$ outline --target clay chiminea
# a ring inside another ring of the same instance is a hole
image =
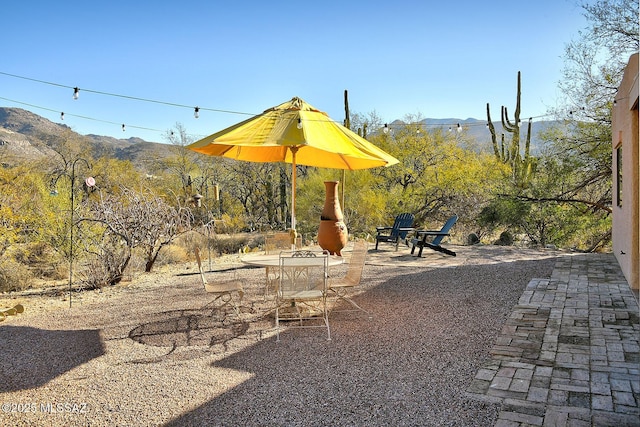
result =
[[[324,205],[320,220],[320,224],[318,232],[318,243],[321,248],[328,251],[333,255],[341,256],[341,250],[346,246],[348,235],[348,231],[343,219],[343,215],[339,201],[338,194],[338,187],[339,181],[325,181],[326,196]]]

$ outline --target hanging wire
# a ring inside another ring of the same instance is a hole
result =
[[[60,112],[61,120],[63,120],[68,117],[74,117],[103,123],[112,124],[120,126],[121,123],[110,121],[98,119],[86,116]],[[0,99],[6,101],[22,105],[29,106],[29,107],[47,111],[57,113],[60,111],[32,104],[14,100],[2,97]],[[127,127],[132,128],[163,133],[163,131],[156,129],[139,126],[127,125]]]
[[[259,114],[231,110],[203,107],[194,107],[189,105],[119,94],[96,90],[81,88],[29,77],[18,75],[0,71],[0,75],[2,75],[53,86],[71,89],[73,90],[73,99],[78,100],[80,91],[132,100],[190,109],[194,111],[194,117],[198,119],[200,111],[208,111],[222,113],[254,116]],[[454,123],[447,123],[431,124],[421,123],[420,127],[449,128],[450,131],[455,127],[459,132],[463,130],[459,122]],[[122,125],[120,123],[79,115],[61,113],[61,120],[68,116],[110,124]],[[18,104],[24,105],[39,109],[58,113],[60,111],[6,98],[0,97],[1,99]],[[387,133],[394,128],[401,128],[410,125],[405,123],[397,124],[384,123],[383,133]],[[488,123],[478,120],[478,122],[472,123],[465,123],[465,127],[485,126],[488,127]],[[165,132],[160,130],[141,126],[127,125],[130,128],[159,132]],[[530,117],[529,120],[553,116],[553,114],[544,114]],[[342,124],[330,119],[328,120],[340,124]],[[312,119],[305,119],[308,121],[315,121]]]
[[[74,99],[77,99],[80,89],[84,92],[133,100],[159,104],[176,107],[187,108],[192,110],[194,109],[193,105],[188,105],[151,99],[132,96],[113,93],[90,89],[82,88],[57,83],[18,75],[0,71],[0,74],[3,75],[16,78],[35,82],[64,88],[73,89],[74,93]],[[199,111],[208,111],[244,115],[256,115],[253,113],[241,112],[237,111],[202,107],[198,107]]]

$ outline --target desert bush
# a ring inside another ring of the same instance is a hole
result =
[[[10,258],[0,259],[0,292],[6,292],[23,290],[27,288],[31,285],[33,278],[32,274],[26,265],[20,263]]]
[[[475,233],[470,233],[467,237],[467,245],[475,245],[480,243],[480,237]]]
[[[131,253],[128,247],[124,247],[113,241],[115,239],[106,238],[102,243],[98,252],[92,254],[87,259],[82,270],[78,275],[84,288],[93,289],[98,289],[108,285],[113,285],[119,283],[122,279],[131,259]]]
[[[156,265],[162,266],[163,265],[167,265],[181,263],[188,261],[190,258],[190,254],[193,254],[193,251],[189,251],[187,247],[177,244],[170,244],[172,245],[165,246],[158,256],[156,260]]]
[[[505,246],[509,246],[513,245],[514,241],[514,239],[512,235],[509,231],[503,231],[502,233],[501,231],[499,238],[493,243],[496,245]]]
[[[67,277],[68,273],[68,266],[65,266],[65,260],[51,246],[44,242],[36,241],[19,245],[14,245],[8,253],[18,263],[28,267],[34,277],[46,278],[55,280]]]
[[[82,271],[77,274],[84,289],[99,289],[109,284],[111,274],[107,265],[104,261],[97,258],[94,258],[87,261]]]
[[[251,236],[246,234],[240,235],[217,235],[212,238],[212,249],[220,255],[237,253],[240,251],[244,250],[245,247],[249,247],[249,244],[251,240]]]
[[[208,241],[208,237],[206,234],[206,229],[198,229],[188,233],[186,233],[180,236],[175,240],[173,245],[181,247],[184,251],[187,259],[192,259],[196,246],[202,251],[207,249]],[[213,233],[208,234],[213,238]]]
[[[226,213],[222,215],[221,220],[215,222],[214,228],[216,233],[225,234],[230,234],[238,232],[244,230],[248,227],[243,215],[240,212],[239,214],[232,216]]]

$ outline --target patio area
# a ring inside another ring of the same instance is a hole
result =
[[[25,312],[0,323],[1,420],[4,425],[257,425],[420,425],[424,426],[613,425],[638,425],[640,388],[638,305],[611,254],[587,255],[492,246],[456,246],[457,258],[426,251],[422,258],[412,257],[407,249],[370,251],[357,302],[373,314],[372,320],[356,313],[335,313],[330,317],[332,341],[320,330],[281,331],[281,341],[276,343],[270,301],[264,301],[264,269],[238,265],[237,270],[216,262],[207,278],[236,276],[246,281],[241,322],[232,316],[224,321],[203,306],[208,302],[194,262],[177,271],[160,271],[100,292],[86,292],[69,307],[63,296],[14,298],[25,306]],[[331,269],[333,275],[344,273],[346,264]]]

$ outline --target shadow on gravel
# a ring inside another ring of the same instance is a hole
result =
[[[325,334],[309,330],[284,331],[278,344],[274,338],[265,339],[215,363],[214,367],[252,373],[250,379],[168,423],[169,426],[212,425],[432,425],[484,426],[493,424],[497,418],[497,405],[471,401],[464,395],[479,366],[489,357],[489,352],[507,318],[531,279],[551,276],[555,258],[534,261],[518,261],[498,264],[461,266],[409,273],[398,270],[398,275],[357,296],[357,303],[371,312],[373,319],[355,314],[339,314],[330,318],[332,340],[327,342]]]
[[[247,331],[249,324],[235,319],[233,315],[210,310],[175,310],[154,314],[154,320],[138,326],[130,331],[129,338],[142,344],[154,346],[170,347],[174,348],[186,346],[212,346],[224,343],[234,338],[242,335]]]
[[[5,325],[0,328],[0,340],[2,351],[0,351],[0,392],[10,392],[35,388],[43,385],[57,377],[87,362],[104,354],[104,347],[98,330],[47,330],[29,327]]]

